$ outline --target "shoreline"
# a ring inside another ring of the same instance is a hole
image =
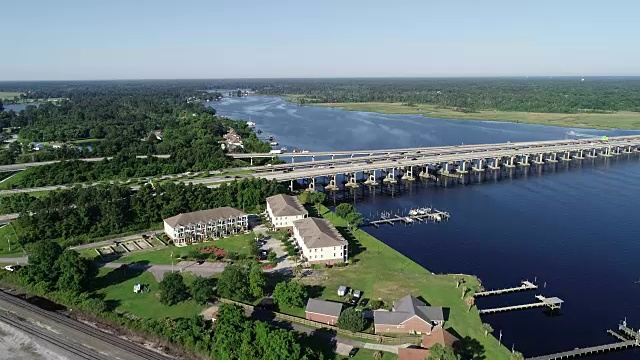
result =
[[[585,129],[602,130],[640,130],[640,113],[634,112],[600,113],[574,113],[570,114],[558,113],[492,111],[484,110],[470,113],[444,108],[438,108],[434,105],[424,104],[418,104],[411,106],[398,103],[365,102],[359,103],[316,103],[298,104],[304,106],[330,107],[348,111],[369,112],[383,114],[414,115],[421,115],[426,118],[439,119],[484,121],[503,122]],[[297,104],[292,96],[285,96],[285,100]]]

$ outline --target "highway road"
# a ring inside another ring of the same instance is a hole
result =
[[[34,162],[28,163],[24,163],[5,165],[0,165],[0,172],[17,171],[24,170],[28,168],[52,164],[57,163],[63,161],[69,161],[67,160],[53,160],[55,161]],[[88,158],[72,159],[76,160],[88,162],[94,162],[101,161],[105,159],[112,159],[112,157],[98,157],[94,158]],[[169,158],[171,155],[150,155],[158,158]],[[135,157],[140,159],[150,157],[145,155]]]

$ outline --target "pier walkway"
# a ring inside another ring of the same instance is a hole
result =
[[[482,297],[496,295],[521,291],[529,290],[533,290],[539,287],[535,284],[525,280],[521,284],[520,286],[507,288],[499,289],[477,292],[473,295],[476,297]]]
[[[535,298],[539,300],[539,302],[519,305],[508,306],[495,308],[485,309],[478,309],[479,314],[489,314],[510,311],[527,309],[541,307],[548,307],[552,310],[556,310],[561,308],[561,305],[564,301],[556,297],[547,298],[541,295],[536,295]]]
[[[609,329],[607,332],[618,340],[618,342],[614,343],[595,346],[582,348],[577,348],[572,350],[546,355],[527,358],[526,360],[553,360],[566,359],[580,356],[591,355],[613,351],[626,349],[634,347],[640,347],[640,332],[639,332],[627,327],[625,319],[619,326],[619,330],[623,332],[628,338]]]

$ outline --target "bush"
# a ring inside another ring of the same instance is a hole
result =
[[[190,289],[192,298],[198,303],[203,305],[207,303],[214,298],[214,292],[213,285],[211,279],[203,277],[198,276],[191,285]]]
[[[376,310],[380,309],[384,306],[384,302],[381,300],[371,300],[371,301],[369,304],[370,308],[374,310]]]
[[[348,330],[354,332],[358,332],[364,330],[366,326],[366,321],[362,311],[359,311],[354,308],[348,308],[342,312],[338,320],[337,326],[341,329]]]
[[[296,307],[302,307],[304,304],[304,300],[307,296],[307,293],[303,285],[297,282],[293,281],[287,281],[276,284],[275,288],[273,292],[273,298],[275,303],[281,306]]]
[[[160,302],[166,305],[173,305],[185,300],[189,298],[189,292],[187,287],[184,282],[182,275],[179,272],[166,274],[164,278],[159,284],[160,292]]]

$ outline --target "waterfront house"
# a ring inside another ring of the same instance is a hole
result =
[[[275,228],[292,228],[294,221],[306,218],[308,216],[308,212],[299,201],[296,197],[287,195],[279,194],[266,198],[266,210],[271,222]]]
[[[408,295],[403,298],[393,303],[393,311],[379,310],[374,311],[374,327],[376,333],[401,333],[424,334],[430,334],[435,326],[442,326],[444,323],[444,317],[442,308],[429,306],[412,295]]]
[[[301,250],[301,254],[305,261],[311,264],[328,264],[343,263],[347,261],[348,257],[348,244],[346,240],[335,228],[328,220],[316,218],[307,218],[300,220],[293,221],[293,234],[297,244]]]
[[[408,347],[406,348],[398,348],[398,360],[424,360],[428,358],[430,354],[429,350],[424,348],[416,347]]]
[[[429,354],[429,349],[436,344],[440,344],[444,347],[450,348],[454,348],[459,340],[453,335],[447,331],[441,326],[435,326],[429,335],[426,334],[422,336],[422,347],[411,347],[398,349],[398,360],[415,360],[413,359],[422,360],[428,358]]]
[[[164,230],[168,237],[173,241],[176,246],[183,246],[194,242],[211,239],[215,239],[220,237],[238,233],[248,229],[248,219],[247,214],[234,208],[227,207],[218,208],[179,214],[164,220]]]
[[[342,310],[342,304],[340,303],[311,298],[307,302],[306,310],[305,308],[306,319],[322,323],[324,324],[333,325],[337,324],[340,315]]]

